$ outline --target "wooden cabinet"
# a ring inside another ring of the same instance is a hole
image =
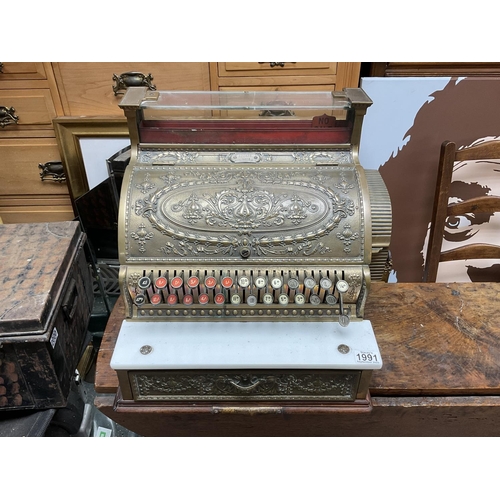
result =
[[[210,90],[209,63],[199,63],[195,62],[183,63],[146,63],[122,62],[76,63],[67,62],[63,63],[52,63],[65,114],[71,116],[78,116],[82,115],[93,116],[105,115],[110,116],[124,116],[118,105],[124,94],[115,95],[113,88],[117,83],[113,77],[132,72],[141,73],[147,77],[151,74],[151,83],[159,90]]]
[[[53,118],[63,113],[50,63],[11,63],[5,62],[0,75],[0,105],[8,109],[14,108],[13,114],[18,118],[17,123],[12,122],[0,128],[0,176],[2,180],[0,184],[0,216],[4,223],[35,222],[46,222],[70,220],[74,217],[67,186],[63,183],[41,180],[38,165],[50,161],[59,161],[60,157],[52,122]]]
[[[373,63],[366,63],[366,76],[377,77],[410,77],[419,76],[423,77],[452,76],[500,76],[500,63],[496,62],[377,62]]]
[[[348,87],[359,87],[360,63],[329,62],[219,62],[210,64],[212,90],[341,90]]]

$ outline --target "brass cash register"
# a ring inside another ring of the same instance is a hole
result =
[[[118,374],[122,400],[140,404],[204,403],[211,402],[262,405],[284,401],[313,404],[369,404],[369,383],[372,370],[381,368],[382,360],[370,321],[364,318],[364,307],[371,281],[385,279],[388,271],[391,212],[389,196],[378,171],[364,170],[359,163],[358,152],[363,118],[371,101],[359,87],[339,92],[180,92],[152,91],[142,88],[129,88],[120,105],[128,120],[131,142],[131,159],[123,178],[119,218],[120,285],[126,312],[110,365]]]

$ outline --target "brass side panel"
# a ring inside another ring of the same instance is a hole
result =
[[[330,370],[298,370],[294,371],[274,370],[190,370],[153,371],[132,371],[128,373],[133,396],[135,401],[243,401],[353,401],[360,396],[359,389],[362,371]]]

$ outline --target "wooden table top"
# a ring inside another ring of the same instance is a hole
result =
[[[365,310],[365,319],[371,320],[383,360],[383,368],[373,372],[370,391],[372,396],[421,396],[500,395],[500,326],[498,308],[500,301],[500,283],[372,283]],[[118,386],[117,373],[108,366],[124,314],[124,302],[119,298],[111,314],[104,333],[97,360],[95,384],[96,393],[116,393]],[[315,323],[304,323],[304,328],[312,327]]]

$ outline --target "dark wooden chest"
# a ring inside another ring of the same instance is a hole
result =
[[[81,230],[78,222],[69,221],[49,223],[0,225],[0,281],[2,285],[0,289],[0,410],[57,408],[65,406],[71,383],[85,340],[93,302],[92,282],[84,251],[85,235]]]

